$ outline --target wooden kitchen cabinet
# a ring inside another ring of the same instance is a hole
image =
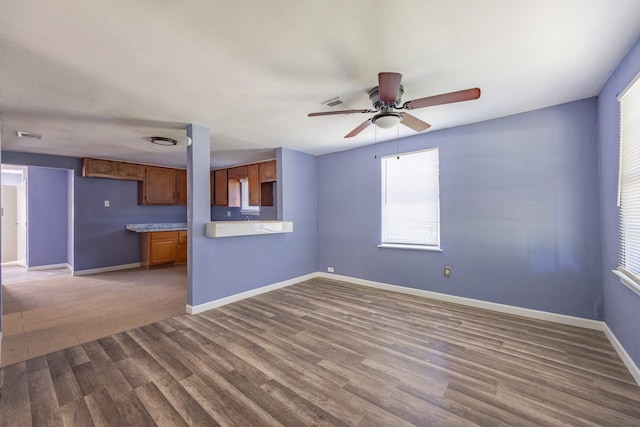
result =
[[[139,183],[139,204],[144,205],[172,205],[177,203],[177,188],[176,190],[177,181],[176,174],[178,170],[167,168],[151,166],[147,166],[145,172],[145,177],[144,181]]]
[[[259,177],[261,183],[268,182],[272,182],[277,181],[277,173],[276,160],[264,162],[259,163]]]
[[[172,264],[177,262],[179,231],[164,231],[162,232],[149,232],[141,233],[141,265],[146,268],[157,265],[166,264]]]
[[[215,205],[215,175],[214,171],[210,171],[210,202],[211,206]]]
[[[277,179],[277,175],[276,160],[269,161],[234,167],[227,169],[217,170],[212,172],[212,204],[218,206],[237,207],[241,207],[242,202],[241,197],[241,188],[240,179],[247,178],[249,190],[249,206],[274,206],[274,183]]]
[[[214,193],[213,198],[214,202],[213,204],[217,206],[227,206],[228,202],[228,176],[227,169],[223,169],[214,171],[214,185],[213,183]]]
[[[120,162],[109,160],[96,159],[90,158],[83,158],[82,175],[84,177],[118,178],[118,163]]]
[[[95,177],[116,179],[135,180],[142,181],[145,177],[145,166],[140,164],[101,159],[87,158],[83,158],[82,177]]]
[[[176,264],[183,264],[187,262],[187,230],[179,230],[178,233],[177,251],[176,260]]]
[[[187,170],[176,170],[176,180],[177,202],[178,205],[186,205],[188,201],[187,198]]]
[[[245,166],[241,166],[230,168],[228,170],[228,179],[238,179],[247,178],[248,176],[248,169],[246,165]]]
[[[249,201],[249,206],[261,206],[261,188],[259,172],[259,164],[252,164],[247,166],[248,172]]]
[[[143,181],[145,177],[145,166],[140,164],[123,162],[118,162],[118,177],[122,179],[129,179],[134,180]]]

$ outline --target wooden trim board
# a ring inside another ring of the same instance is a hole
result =
[[[141,262],[136,262],[138,263],[134,263],[119,265],[105,267],[90,269],[80,270],[76,270],[72,271],[72,275],[75,276],[94,274],[113,271],[128,269],[137,268],[141,266]]]
[[[606,323],[603,322],[603,330],[605,334],[620,357],[640,387],[640,368],[638,367],[619,341],[613,332]]]
[[[27,271],[37,271],[55,269],[65,268],[71,270],[72,270],[71,266],[67,263],[58,263],[60,264],[55,264],[36,266],[29,266],[27,267]]]
[[[328,273],[320,272],[318,277],[343,281],[355,284],[386,290],[419,296],[479,308],[541,320],[595,330],[603,330],[603,322],[584,318],[559,314],[538,310],[524,308],[463,297],[390,284]]]
[[[318,277],[317,273],[312,273],[306,275],[300,276],[276,283],[240,293],[194,306],[186,304],[186,312],[189,314],[196,314],[215,308],[238,301],[267,292],[275,290]]]

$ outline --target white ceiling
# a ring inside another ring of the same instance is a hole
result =
[[[374,125],[350,140],[342,137],[370,116],[362,114],[308,118],[306,113],[327,110],[321,103],[338,95],[349,108],[371,108],[366,92],[376,84],[378,71],[402,72],[405,91],[402,101],[474,87],[483,89],[480,100],[415,110],[411,113],[432,125],[431,131],[518,113],[597,95],[606,79],[640,34],[640,0],[396,0],[326,0],[318,1],[286,0],[112,0],[0,1],[0,112],[2,119],[2,149],[74,156],[91,156],[174,166],[186,165],[184,124],[195,123],[211,128],[212,165],[223,166],[273,157],[275,148],[281,146],[318,155],[374,143]],[[143,138],[154,135],[180,139],[178,147],[155,147]],[[41,133],[41,140],[17,138],[16,130]],[[378,141],[396,138],[397,128],[377,132]],[[400,137],[414,135],[413,130],[400,126]]]

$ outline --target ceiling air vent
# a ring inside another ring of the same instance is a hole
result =
[[[18,137],[23,138],[28,138],[40,140],[42,136],[41,134],[34,133],[30,132],[18,131],[16,133]]]
[[[333,98],[323,102],[322,104],[327,106],[330,107],[334,107],[343,103],[339,98],[340,97],[335,97]]]

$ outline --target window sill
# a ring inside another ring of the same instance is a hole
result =
[[[612,271],[619,279],[621,283],[622,284],[628,288],[633,292],[639,296],[640,296],[640,285],[639,285],[625,274],[622,272],[618,270],[612,270]]]
[[[444,252],[440,247],[432,246],[411,245],[395,244],[383,243],[376,246],[382,248],[402,249],[415,250],[425,251],[440,252]]]

